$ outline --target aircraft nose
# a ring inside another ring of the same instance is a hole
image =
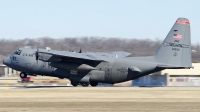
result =
[[[10,65],[11,61],[10,63],[10,57],[7,57],[3,59],[3,64],[8,65]]]

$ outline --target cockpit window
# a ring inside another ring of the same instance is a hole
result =
[[[21,54],[21,50],[19,50],[18,53],[19,56]]]
[[[16,50],[14,54],[16,55],[20,55],[21,54],[21,50],[17,50],[17,52]]]

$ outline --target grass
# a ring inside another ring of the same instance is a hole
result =
[[[116,87],[109,87],[85,88],[77,87],[79,88],[67,87],[61,88],[50,88],[28,89],[23,89],[19,88],[11,89],[0,89],[0,112],[20,112],[24,111],[31,112],[82,112],[114,112],[112,111],[119,112],[131,112],[135,111],[140,112],[200,112],[200,88],[148,88]]]

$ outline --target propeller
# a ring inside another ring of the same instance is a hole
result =
[[[38,66],[38,54],[39,49],[37,47],[37,49],[35,53],[36,64],[37,64],[36,66]]]
[[[82,50],[81,47],[79,53],[82,53]]]
[[[36,60],[38,60],[38,50],[39,52],[38,47],[35,53]]]

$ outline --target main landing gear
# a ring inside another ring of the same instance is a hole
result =
[[[91,81],[90,84],[92,87],[96,87],[98,84],[98,82],[95,82]]]
[[[21,78],[26,78],[27,76],[28,75],[24,72],[21,72],[20,75]]]
[[[71,85],[73,85],[75,87],[79,85],[79,83],[75,81],[71,81]]]
[[[82,83],[80,84],[84,87],[88,87],[89,85],[89,83]]]
[[[90,83],[85,82],[81,82],[71,81],[71,85],[73,85],[75,87],[79,85],[82,85],[84,87],[88,87],[89,85],[89,84],[93,87],[96,87],[98,84],[98,82],[90,82]]]

